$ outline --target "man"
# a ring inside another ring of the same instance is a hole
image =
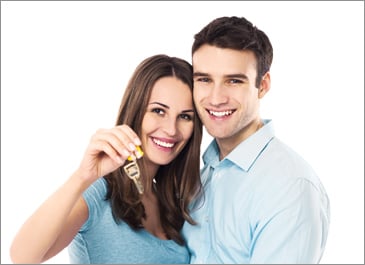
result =
[[[329,223],[329,201],[323,186],[313,170],[298,154],[274,136],[273,121],[261,119],[259,113],[260,101],[270,89],[270,68],[273,56],[273,50],[269,39],[266,34],[244,18],[232,17],[222,17],[212,21],[196,35],[192,48],[192,60],[194,72],[194,99],[198,113],[207,131],[214,139],[203,155],[204,166],[201,171],[204,193],[193,205],[193,218],[199,224],[195,226],[185,223],[183,233],[191,253],[191,263],[319,263],[326,243]]]

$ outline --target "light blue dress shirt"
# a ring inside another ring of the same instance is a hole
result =
[[[294,151],[274,136],[272,120],[264,120],[265,125],[254,134],[240,144],[220,162],[219,157],[219,149],[214,139],[203,155],[204,166],[201,173],[205,194],[192,205],[193,210],[192,216],[199,225],[193,226],[186,222],[183,228],[183,233],[192,256],[191,263],[237,263],[241,264],[268,263],[319,263],[325,247],[330,219],[329,199],[320,181],[310,166]]]

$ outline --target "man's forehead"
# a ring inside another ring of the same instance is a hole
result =
[[[193,54],[192,61],[194,72],[207,73],[213,74],[215,72],[222,74],[223,73],[229,75],[233,73],[246,72],[251,68],[256,69],[257,63],[254,53],[250,51],[239,51],[231,49],[224,49],[205,45],[200,48]]]

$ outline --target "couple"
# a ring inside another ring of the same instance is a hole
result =
[[[71,263],[241,263],[319,263],[326,243],[329,223],[329,201],[320,181],[307,163],[274,135],[272,120],[261,119],[259,113],[260,101],[270,89],[270,68],[273,56],[273,50],[268,36],[244,18],[222,17],[212,21],[196,35],[192,48],[192,66],[184,60],[164,55],[155,55],[142,61],[130,79],[121,103],[115,128],[98,130],[91,139],[78,169],[56,192],[52,194],[24,224],[14,239],[11,249],[12,260],[17,263],[43,263],[68,246]],[[215,138],[203,154],[204,167],[200,170],[200,147],[202,135],[201,119],[209,134]]]

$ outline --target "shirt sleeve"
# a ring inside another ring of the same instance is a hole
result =
[[[100,178],[94,182],[83,194],[83,197],[88,207],[89,215],[87,220],[80,229],[80,232],[84,231],[88,229],[93,226],[93,224],[99,220],[98,216],[100,216],[100,214],[103,208],[103,205],[105,202],[107,191],[107,183],[105,179],[104,178]]]
[[[251,258],[250,263],[277,263],[284,264],[289,263],[293,264],[304,263],[308,264],[313,263],[319,263],[323,253],[328,233],[329,217],[329,202],[327,196],[316,186],[307,179],[297,179],[293,183],[286,185],[280,194],[274,194],[269,202],[265,202],[265,206],[260,210],[252,229],[253,233],[252,238]]]

